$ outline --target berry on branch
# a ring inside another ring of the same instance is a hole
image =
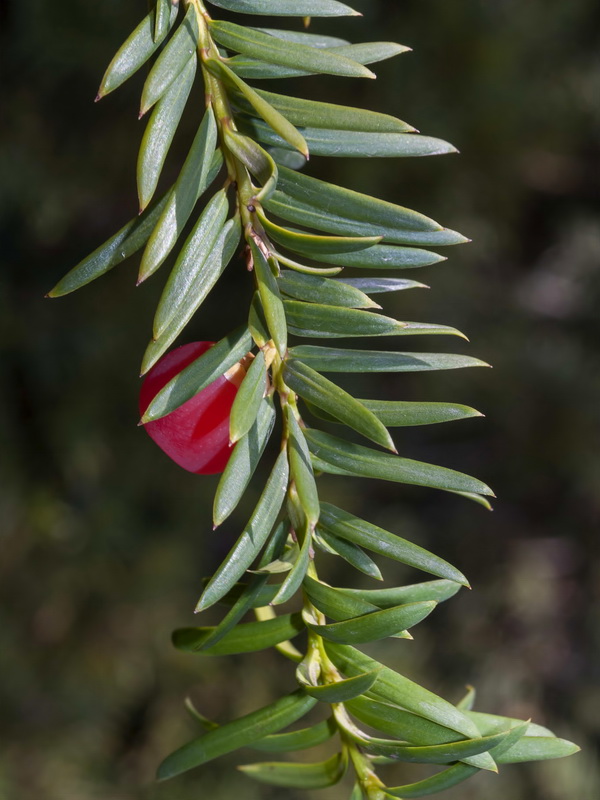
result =
[[[191,472],[198,474],[216,474],[224,470],[232,450],[229,439],[229,421],[231,408],[238,388],[247,372],[240,362],[181,406],[166,416],[143,425],[148,434],[161,449],[178,465]],[[142,414],[160,390],[174,377],[211,347],[215,342],[202,341],[186,344],[167,353],[147,374],[141,388],[139,402],[140,411]]]

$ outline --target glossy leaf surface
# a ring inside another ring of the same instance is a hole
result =
[[[196,611],[200,611],[214,604],[230,590],[252,563],[262,548],[272,530],[283,503],[289,472],[285,451],[281,451],[255,508],[244,530],[226,558],[208,583],[196,607]]]
[[[98,93],[98,99],[113,91],[121,85],[130,77],[151,57],[161,44],[170,28],[174,24],[179,8],[175,5],[170,8],[167,25],[161,24],[161,30],[157,33],[155,29],[155,13],[151,12],[136,28],[119,49],[111,61],[103,77]]]
[[[214,156],[217,140],[217,130],[214,115],[208,108],[203,119],[172,192],[145,249],[140,267],[138,282],[143,281],[156,271],[171,251],[189,218],[198,198],[214,179],[220,168],[222,156]]]
[[[156,106],[147,125],[141,144],[137,164],[137,176],[138,196],[141,210],[145,209],[153,197],[170,147],[188,99],[196,73],[197,60],[195,56],[187,62],[178,78],[165,93]]]
[[[425,323],[399,321],[383,315],[361,310],[292,300],[284,300],[285,311],[290,331],[298,336],[321,338],[373,337],[377,336],[434,334],[463,336],[459,331],[448,326]]]
[[[457,742],[457,733],[449,728],[388,703],[383,703],[370,696],[358,697],[348,704],[348,708],[353,715],[362,722],[387,735],[391,735],[412,745],[427,746],[453,743]],[[487,770],[494,767],[494,762],[485,749],[481,753],[469,755],[466,751],[460,759],[470,766]],[[380,752],[385,753],[387,745],[383,745]]]
[[[304,588],[308,596],[317,609],[327,616],[338,621],[353,618],[379,610],[378,606],[364,598],[359,594],[349,595],[342,590],[332,587],[307,575],[304,582]]]
[[[380,669],[377,680],[371,691],[379,696],[386,702],[392,702],[425,718],[456,731],[470,738],[479,736],[478,729],[468,718],[449,703],[423,687],[367,656],[351,646],[336,644],[327,642],[326,649],[336,666],[349,676]]]
[[[389,736],[418,745],[428,745],[448,743],[457,741],[458,736],[456,731],[393,705],[366,696],[356,698],[348,703],[348,710],[360,721]]]
[[[374,78],[373,73],[358,62],[342,54],[336,53],[334,49],[320,49],[290,41],[286,42],[255,29],[245,28],[234,23],[222,21],[213,21],[210,26],[211,33],[217,42],[230,49],[272,64],[290,67],[294,69],[304,69],[311,73],[320,73],[352,77]]]
[[[369,295],[401,291],[414,288],[430,288],[422,283],[407,279],[374,277],[370,278],[348,278],[344,277],[340,281],[361,291]]]
[[[385,425],[395,427],[429,425],[482,416],[482,414],[474,409],[463,405],[444,403],[389,401],[364,399],[359,401]]]
[[[63,277],[49,293],[48,297],[57,297],[65,295],[82,287],[106,273],[141,249],[147,242],[170,198],[172,190],[168,190],[161,198],[153,203],[140,215],[134,218],[91,254],[80,262]]]
[[[271,194],[266,205],[267,211],[289,222],[329,233],[345,235],[379,236],[384,237],[386,242],[395,244],[441,246],[452,242],[447,241],[449,233],[441,229],[411,230],[407,227],[387,228],[381,220],[378,224],[348,217],[338,208],[335,212],[322,210],[316,207],[309,201],[300,201],[287,195],[279,189]],[[423,252],[406,251],[406,249],[383,245],[373,253],[369,250],[350,254],[354,261],[343,260],[344,266],[355,266],[365,268],[378,267],[385,269],[423,266],[443,259],[435,254]],[[340,261],[340,255],[333,253],[324,252],[317,255],[320,260],[330,260],[333,256]]]
[[[156,0],[155,7],[155,11],[154,32],[153,37],[155,41],[162,40],[168,31],[169,23],[169,19],[172,11],[177,8],[178,2],[172,4],[171,0]]]
[[[432,371],[476,367],[486,367],[490,365],[478,359],[465,355],[359,350],[332,348],[310,345],[301,345],[290,348],[290,355],[307,364],[317,371],[330,372],[370,373],[375,372],[411,372]]]
[[[463,574],[446,561],[413,543],[353,515],[328,503],[321,503],[320,525],[338,536],[379,554],[462,585],[468,586],[468,582]]]
[[[416,426],[434,424],[475,417],[482,417],[481,413],[470,407],[452,404],[440,403],[425,403],[394,401],[385,401],[366,399],[360,399],[360,403],[373,414],[384,426],[394,427]],[[308,401],[307,405],[312,414],[328,422],[340,422],[335,417]]]
[[[179,335],[208,295],[239,247],[241,233],[239,217],[236,216],[225,223],[206,259],[194,264],[191,271],[193,278],[180,293],[171,294],[170,278],[160,299],[168,297],[170,305],[166,313],[171,317],[157,339],[152,339],[145,352],[142,367],[142,373],[151,368]],[[190,251],[185,244],[181,256],[186,258],[194,253],[196,241]]]
[[[320,33],[316,31],[298,30],[288,30],[277,28],[269,28],[259,27],[258,30],[284,40],[309,45],[313,47],[324,48],[350,45],[349,41],[338,37]]]
[[[410,125],[389,115],[357,108],[322,102],[309,99],[287,96],[261,90],[257,90],[258,94],[284,115],[289,121],[296,125],[359,131],[364,131],[384,133],[400,133],[414,130]],[[241,108],[247,112],[251,106],[241,103]]]
[[[343,644],[357,644],[380,640],[394,635],[415,625],[431,613],[436,605],[433,601],[423,603],[415,603],[372,612],[340,622],[324,625],[307,625],[311,630],[326,639]]]
[[[314,429],[305,432],[312,453],[330,465],[334,474],[337,467],[354,475],[430,487],[448,491],[454,491],[493,496],[492,490],[484,483],[470,476],[443,467],[383,453],[354,444]]]
[[[395,451],[394,444],[386,428],[371,411],[345,391],[300,361],[288,360],[285,365],[283,373],[285,382],[298,394],[334,416],[339,420],[366,437],[386,448]]]
[[[442,579],[396,587],[388,587],[380,589],[362,589],[346,588],[338,590],[353,597],[359,597],[382,608],[387,608],[405,603],[409,603],[432,600],[438,603],[446,600],[455,595],[461,589],[461,584],[452,580]]]
[[[301,133],[296,129],[292,123],[251,87],[238,76],[223,62],[216,59],[207,59],[204,63],[207,68],[219,78],[234,86],[244,97],[251,107],[278,136],[294,149],[297,150],[307,158],[309,153],[307,144]]]
[[[339,280],[332,280],[326,277],[299,273],[288,270],[283,270],[279,278],[279,287],[282,292],[293,298],[310,302],[318,302],[352,308],[370,308],[379,307],[363,291]]]
[[[444,261],[446,258],[436,253],[416,247],[400,247],[392,245],[376,245],[367,249],[346,254],[347,255],[322,253],[318,257],[319,261],[344,267],[356,267],[362,269],[390,270],[395,269],[419,268]],[[427,233],[428,245],[439,246],[458,243],[455,238],[460,235],[450,231],[444,230]],[[417,234],[422,239],[425,234]],[[411,238],[415,237],[410,233]]]
[[[218,191],[207,204],[180,252],[160,298],[153,324],[153,337],[158,339],[182,308],[189,303],[196,306],[196,293],[199,287],[195,286],[199,275],[203,284],[209,277],[203,273],[203,266],[209,258],[225,223],[228,210],[228,202],[224,191]],[[193,293],[194,297],[187,300],[187,296]]]
[[[448,764],[455,761],[485,753],[501,743],[509,733],[505,732],[493,736],[462,740],[446,744],[419,746],[403,745],[392,740],[382,740],[372,737],[365,739],[365,749],[372,753],[388,755],[395,761],[411,763]]]
[[[231,722],[209,731],[203,736],[190,742],[177,750],[163,761],[158,772],[158,779],[167,779],[241,747],[253,744],[256,740],[277,732],[301,718],[318,702],[307,695],[300,689],[266,706]]]
[[[230,441],[235,443],[248,433],[255,421],[267,390],[267,373],[264,355],[263,351],[259,351],[248,369],[244,379],[238,390],[231,409],[230,418]]]
[[[264,59],[259,55],[254,58],[250,56],[236,56],[228,62],[230,67],[243,77],[254,79],[284,78],[306,76],[315,74],[315,69],[307,65],[300,67],[293,64],[282,65],[278,62],[266,63],[271,59]],[[352,44],[323,48],[325,54],[340,58],[349,59],[356,64],[364,65],[386,60],[411,49],[392,42],[374,42],[368,43]],[[368,75],[346,75],[350,77],[374,77],[373,72]]]
[[[356,223],[370,224],[373,230],[369,235],[384,235],[388,241],[393,241],[394,232],[399,230],[428,231],[439,231],[443,228],[432,219],[416,211],[311,177],[282,167],[278,189],[282,194],[294,199],[297,203],[319,210],[315,218],[326,216],[335,209],[334,217],[345,218]]]
[[[180,74],[191,58],[195,57],[199,34],[198,22],[194,5],[190,3],[184,19],[156,61],[149,73],[143,88],[141,102],[140,115],[145,114],[163,95],[175,80],[179,78]]]
[[[385,158],[416,157],[450,154],[457,152],[456,148],[445,140],[413,133],[383,133],[302,126],[301,131],[312,156]],[[248,118],[240,123],[243,130],[269,146],[288,148],[289,144],[270,128],[259,120]]]
[[[290,16],[304,17],[309,16],[322,17],[352,16],[358,14],[352,8],[335,0],[304,0],[300,6],[296,0],[210,0],[211,4],[234,12],[261,15]]]

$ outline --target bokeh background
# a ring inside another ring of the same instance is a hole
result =
[[[473,342],[419,340],[414,349],[461,351],[487,360],[495,369],[393,377],[368,386],[371,395],[464,402],[479,408],[487,417],[434,428],[397,430],[396,442],[403,454],[451,466],[487,480],[499,495],[492,514],[457,498],[422,490],[324,479],[327,496],[441,554],[462,569],[473,583],[419,627],[415,641],[373,649],[412,677],[456,702],[468,683],[477,685],[479,709],[533,718],[583,745],[583,753],[560,762],[504,768],[499,776],[483,775],[447,793],[448,800],[592,800],[600,795],[597,749],[600,732],[600,565],[597,548],[600,517],[600,55],[600,6],[592,0],[549,3],[542,0],[362,0],[365,19],[322,22],[319,28],[355,39],[394,38],[416,51],[378,66],[378,82],[305,78],[288,89],[387,111],[459,146],[461,157],[388,162],[313,159],[311,172],[419,209],[474,239],[472,245],[448,251],[450,262],[412,274],[433,288],[386,299],[385,309],[402,317],[457,325]],[[101,74],[117,47],[145,12],[145,1],[63,2],[1,0],[2,96],[0,140],[0,309],[1,339],[0,594],[1,726],[0,797],[10,800],[228,800],[239,792],[251,800],[299,799],[299,795],[253,784],[232,768],[253,754],[227,758],[166,785],[154,784],[155,764],[195,731],[181,704],[189,693],[206,713],[224,720],[256,708],[292,686],[292,667],[270,653],[211,660],[175,653],[168,641],[172,628],[190,623],[203,576],[214,569],[244,522],[247,506],[214,534],[208,520],[216,480],[183,474],[137,428],[138,367],[166,270],[135,291],[136,263],[129,263],[75,295],[54,302],[43,298],[56,279],[135,214],[135,158],[144,123],[135,119],[142,76],[96,106],[92,102]],[[231,269],[186,334],[187,339],[217,339],[242,316],[249,291],[247,275],[240,265]],[[176,140],[166,177],[174,177],[202,112],[199,93]],[[422,578],[416,572],[387,567],[385,580],[408,583]],[[323,574],[342,585],[357,578],[329,562]],[[338,788],[303,798],[344,799],[350,790]],[[393,786],[406,775],[399,766],[388,777]]]

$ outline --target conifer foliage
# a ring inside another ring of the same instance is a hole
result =
[[[362,80],[376,77],[369,66],[409,49],[391,42],[354,43],[318,32],[319,17],[361,16],[338,0],[160,0],[119,48],[101,81],[99,100],[151,62],[142,90],[140,114],[149,116],[138,157],[137,180],[140,214],[67,274],[50,293],[53,298],[75,291],[142,250],[138,284],[150,277],[173,256],[141,365],[146,374],[179,338],[228,265],[255,288],[246,323],[203,352],[159,390],[143,413],[143,424],[166,417],[252,353],[230,420],[230,440],[235,443],[216,490],[213,525],[223,524],[242,499],[279,419],[280,443],[255,507],[226,558],[204,586],[196,611],[219,604],[224,610],[220,624],[176,630],[172,642],[181,650],[218,657],[275,647],[290,663],[291,692],[238,719],[217,724],[189,706],[199,726],[198,736],[165,758],[157,773],[168,779],[243,747],[261,754],[240,769],[251,779],[284,787],[312,789],[334,785],[349,775],[350,800],[421,797],[442,791],[483,770],[497,771],[499,764],[562,757],[579,749],[537,724],[475,711],[473,690],[455,705],[362,652],[366,644],[389,637],[411,639],[410,630],[469,582],[458,569],[436,555],[327,501],[320,495],[319,474],[343,475],[356,482],[368,478],[431,487],[486,505],[493,491],[480,480],[438,465],[407,459],[397,452],[389,428],[447,422],[479,415],[474,409],[458,404],[355,398],[335,381],[337,374],[418,372],[484,366],[483,361],[461,355],[361,346],[361,337],[463,336],[444,324],[398,320],[384,315],[374,297],[423,286],[396,273],[443,261],[436,249],[465,242],[464,237],[418,212],[312,177],[307,157],[410,157],[452,153],[452,144],[416,132],[412,125],[386,114],[264,90],[265,80],[324,74]],[[373,556],[393,559],[426,574],[424,583],[361,590],[329,585],[318,577],[318,555],[335,554],[375,581],[382,578]],[[162,169],[186,105],[200,106],[203,99],[207,108],[174,185],[157,198]],[[402,762],[426,764],[427,776],[415,783],[402,783]],[[328,743],[331,755],[321,761],[285,756]],[[228,21],[237,12],[253,16],[251,26]],[[280,614],[280,606],[296,598],[298,611]]]

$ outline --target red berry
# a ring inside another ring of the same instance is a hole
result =
[[[144,424],[147,433],[170,458],[186,470],[199,474],[211,474],[223,472],[233,448],[229,445],[229,419],[232,404],[245,372],[241,363],[216,380],[180,407],[163,418]],[[176,375],[210,348],[215,342],[194,342],[182,346],[164,355],[147,374],[141,388],[139,401],[140,413],[144,412],[159,391]]]

